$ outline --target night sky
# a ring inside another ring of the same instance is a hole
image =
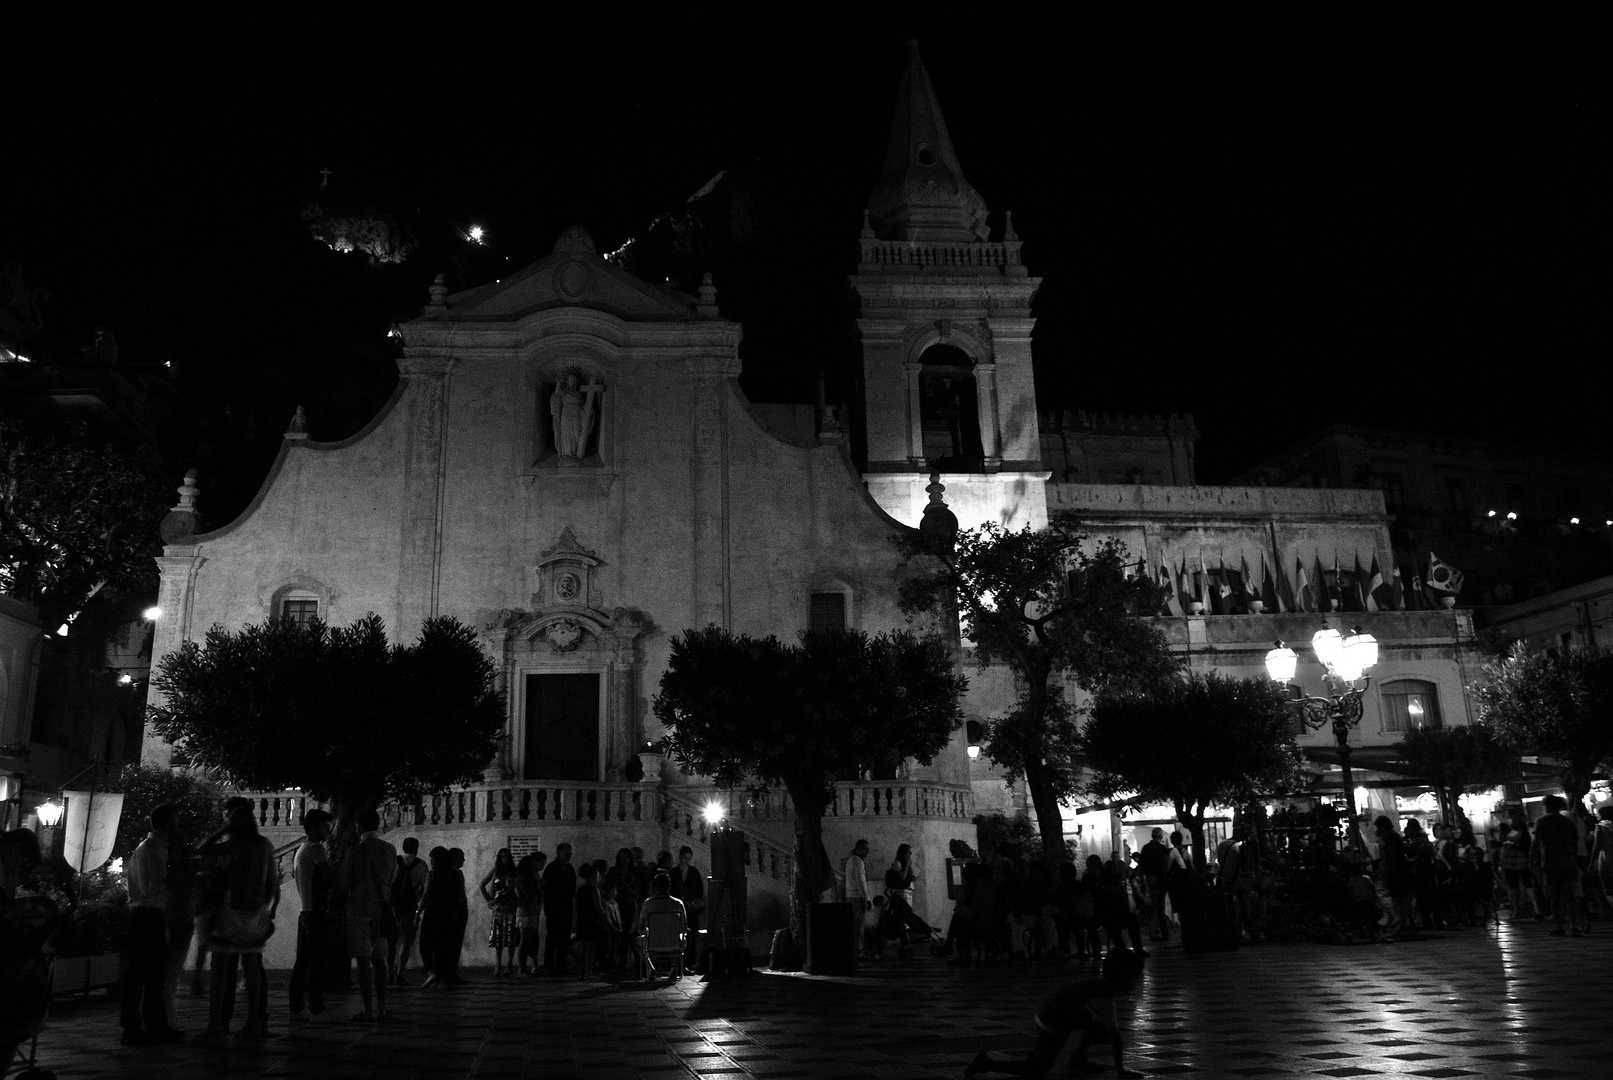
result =
[[[1212,483],[1326,421],[1594,446],[1607,406],[1586,380],[1607,365],[1607,94],[1593,26],[1459,20],[1414,24],[1092,22],[1077,8],[891,6],[847,26],[828,11],[785,24],[715,16],[699,25],[622,6],[592,21],[497,21],[438,6],[390,22],[29,24],[7,49],[9,110],[0,183],[0,260],[20,260],[31,285],[51,291],[39,356],[71,357],[99,324],[114,329],[125,363],[174,362],[198,435],[176,453],[217,458],[222,502],[251,495],[294,403],[307,403],[317,439],[350,435],[386,397],[393,377],[386,328],[417,313],[435,271],[462,288],[501,276],[545,255],[562,229],[580,222],[604,251],[616,248],[725,170],[724,209],[699,260],[715,272],[723,313],[746,324],[744,385],[756,400],[809,400],[819,369],[843,398],[856,365],[847,293],[862,205],[877,178],[907,36],[917,35],[967,176],[991,206],[994,230],[1010,208],[1032,272],[1042,276],[1035,355],[1042,406],[1197,414],[1201,479]],[[333,195],[386,207],[419,241],[406,264],[376,267],[316,244],[299,216],[327,167]],[[462,239],[473,223],[486,229],[487,249]]]

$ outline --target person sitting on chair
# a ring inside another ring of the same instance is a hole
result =
[[[639,914],[640,925],[647,933],[654,917],[675,913],[678,918],[678,930],[680,937],[687,934],[688,928],[687,910],[681,900],[670,895],[671,877],[664,871],[657,871],[653,876],[651,883],[651,895],[644,901]]]

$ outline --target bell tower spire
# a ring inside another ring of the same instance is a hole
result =
[[[870,197],[868,208],[877,238],[889,240],[979,242],[989,239],[986,203],[964,176],[933,87],[921,57],[916,39],[909,39],[906,67],[902,76],[891,127],[882,178]]]
[[[851,282],[858,303],[864,384],[865,480],[869,493],[892,517],[917,526],[926,509],[927,482],[944,485],[949,505],[965,528],[991,521],[1011,527],[1046,525],[1047,513],[1031,358],[1031,301],[1040,283],[1021,262],[1021,243],[1008,220],[1000,241],[990,241],[985,201],[965,178],[916,44],[910,41],[881,179],[871,195],[859,235],[860,263]]]

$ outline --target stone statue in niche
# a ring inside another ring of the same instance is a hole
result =
[[[555,450],[561,459],[580,460],[586,456],[590,438],[594,429],[597,409],[596,399],[604,389],[602,383],[594,382],[582,384],[576,371],[568,371],[562,377],[551,396],[550,409]]]

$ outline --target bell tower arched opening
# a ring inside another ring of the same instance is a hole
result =
[[[985,454],[981,435],[978,396],[973,359],[958,347],[936,343],[924,351],[920,358],[920,416],[924,456],[930,466],[945,471],[983,471]]]

